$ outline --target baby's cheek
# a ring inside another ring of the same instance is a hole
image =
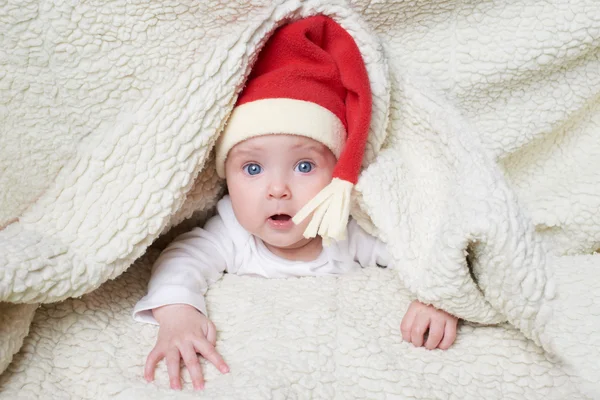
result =
[[[260,236],[260,227],[257,222],[256,213],[253,214],[248,212],[245,212],[242,217],[238,219],[243,228],[251,234],[256,236]]]
[[[256,223],[257,209],[251,203],[239,198],[235,199],[231,197],[232,201],[232,205],[235,217],[245,230],[250,232],[256,228]]]

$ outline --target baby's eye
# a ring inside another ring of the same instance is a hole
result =
[[[298,163],[295,169],[297,171],[303,173],[307,173],[311,172],[314,166],[311,162],[305,161],[301,161],[303,162]]]
[[[244,166],[243,169],[247,174],[253,176],[261,173],[262,171],[262,167],[259,165],[255,163],[251,163]]]

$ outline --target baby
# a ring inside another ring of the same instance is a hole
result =
[[[160,325],[157,343],[146,360],[145,379],[152,381],[157,363],[165,357],[171,388],[180,389],[180,359],[184,361],[196,389],[204,388],[204,380],[197,354],[201,354],[224,374],[230,369],[216,349],[216,327],[208,318],[204,296],[209,286],[220,278],[224,272],[268,278],[339,275],[354,271],[363,266],[389,266],[390,260],[385,244],[363,231],[353,219],[348,222],[348,208],[345,204],[360,169],[371,113],[371,95],[367,73],[358,49],[350,36],[330,18],[318,16],[292,23],[276,31],[260,54],[229,121],[216,146],[217,173],[226,179],[228,194],[217,204],[217,215],[209,220],[203,229],[196,228],[180,236],[164,250],[154,265],[148,293],[134,308],[134,319]],[[401,323],[402,338],[417,346],[446,349],[455,341],[458,318],[415,300],[410,306]],[[323,245],[324,237],[330,241],[328,246]]]

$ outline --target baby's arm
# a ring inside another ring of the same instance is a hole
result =
[[[198,353],[214,364],[223,374],[229,370],[219,353],[215,350],[216,336],[215,326],[207,317],[204,297],[209,285],[218,280],[232,262],[233,244],[220,217],[216,216],[207,223],[204,229],[197,228],[178,237],[162,252],[154,265],[147,296],[140,300],[134,309],[134,316],[137,320],[160,324],[157,342],[147,359],[144,376],[149,381],[153,381],[156,364],[165,357],[171,388],[181,389],[179,362],[183,359],[195,388],[203,388],[204,381],[197,354]]]
[[[234,245],[220,216],[215,216],[208,221],[204,229],[196,228],[177,237],[160,255],[153,266],[151,278],[148,284],[148,294],[135,305],[133,312],[134,319],[141,322],[157,323],[152,314],[152,309],[171,304],[189,304],[207,316],[204,296],[210,285],[220,279],[227,267],[233,264]]]
[[[415,300],[411,303],[407,312],[403,318],[400,329],[404,340],[418,347],[424,346],[428,349],[438,348],[446,350],[455,342],[458,318],[434,307]],[[385,243],[372,236],[360,228],[355,220],[351,220],[348,227],[349,239],[349,248],[358,262],[364,267],[376,264],[382,267],[390,266],[392,259]]]

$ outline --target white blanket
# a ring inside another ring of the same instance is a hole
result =
[[[1,39],[7,67],[2,73],[0,184],[3,192],[0,225],[0,300],[19,303],[52,302],[83,295],[123,273],[161,233],[190,216],[197,219],[216,202],[222,188],[213,171],[210,151],[262,43],[274,28],[288,20],[323,12],[335,19],[353,35],[365,57],[374,95],[374,114],[364,171],[358,184],[353,214],[363,226],[389,243],[398,271],[365,270],[363,274],[326,280],[312,278],[267,282],[228,276],[209,294],[209,306],[221,333],[219,345],[235,372],[223,378],[209,369],[207,389],[224,398],[359,398],[392,395],[422,398],[593,398],[600,395],[600,262],[594,253],[600,246],[600,4],[594,1],[473,3],[469,2],[307,2],[201,3],[133,3],[116,0],[99,5],[83,2],[4,4],[6,33]],[[60,398],[155,397],[165,393],[140,381],[141,367],[157,331],[136,326],[127,318],[131,306],[143,293],[149,261],[146,256],[131,271],[83,298],[41,307],[21,351],[0,381],[0,395],[42,397],[50,391]],[[400,342],[397,328],[410,294],[475,323],[510,323],[488,328],[465,323],[453,351],[428,352]],[[35,306],[2,306],[3,320],[0,367],[7,365],[26,334]]]
[[[228,275],[208,292],[209,313],[219,330],[218,347],[231,368],[231,374],[221,375],[212,365],[202,362],[207,381],[204,397],[211,399],[333,399],[395,398],[450,399],[585,399],[580,390],[580,372],[594,378],[589,371],[577,371],[545,352],[509,325],[481,326],[463,323],[456,342],[449,351],[418,349],[400,339],[399,324],[411,298],[394,271],[372,268],[358,274],[334,278],[306,278],[290,280],[266,280]],[[8,399],[56,398],[95,399],[128,399],[194,398],[200,396],[192,390],[188,374],[184,373],[184,390],[176,396],[169,388],[165,364],[159,364],[155,384],[146,384],[142,377],[143,365],[148,351],[155,343],[157,326],[136,324],[131,318],[131,310],[137,299],[145,293],[150,264],[158,253],[155,249],[114,281],[81,298],[41,307],[36,315],[23,349],[0,379],[0,397]],[[565,258],[564,264],[577,264],[581,273],[589,257]],[[568,339],[568,345],[576,345],[582,336]]]

